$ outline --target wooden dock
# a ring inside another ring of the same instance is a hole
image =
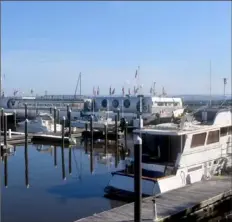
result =
[[[157,213],[158,219],[155,221],[179,221],[182,219],[181,221],[196,221],[196,212],[202,211],[205,212],[207,208],[223,200],[224,202],[226,198],[228,202],[226,206],[231,208],[230,204],[232,193],[231,180],[231,176],[214,176],[211,180],[199,182],[194,184],[190,185],[174,190],[168,192],[156,197],[156,201]],[[130,222],[134,221],[134,203],[130,203],[119,207],[115,208],[86,218],[80,219],[74,222],[102,222],[106,221],[115,222]],[[153,221],[154,215],[153,201],[154,197],[148,197],[143,199],[142,206],[142,221]]]

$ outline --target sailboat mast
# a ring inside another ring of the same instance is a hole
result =
[[[81,71],[79,75],[80,75],[80,97],[82,95],[81,92],[82,88],[81,87]]]
[[[212,80],[211,73],[211,59],[210,61],[210,105],[211,107],[212,99],[212,94],[211,89],[212,91],[211,84],[211,78]]]

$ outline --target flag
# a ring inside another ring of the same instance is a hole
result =
[[[93,95],[96,96],[96,91],[94,86],[93,89]]]
[[[34,91],[32,90],[34,89],[31,89],[31,93],[32,95]]]
[[[153,88],[151,86],[150,91],[151,95],[152,94]]]
[[[130,95],[130,87],[128,90],[128,94]]]
[[[115,92],[115,87],[112,91],[112,96]]]
[[[137,69],[135,73],[135,78],[137,78],[138,73]]]
[[[97,91],[97,95],[99,95],[100,90],[98,85]]]
[[[112,95],[112,90],[110,85],[109,94]]]
[[[122,87],[122,94],[124,95],[125,94],[124,87]]]

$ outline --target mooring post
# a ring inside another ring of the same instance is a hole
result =
[[[93,172],[93,117],[91,114],[90,123],[91,136],[91,140],[90,155],[90,170],[92,174]]]
[[[70,145],[69,148],[69,173],[71,176],[72,172],[72,153],[71,150],[72,152],[72,148]]]
[[[69,132],[69,136],[71,139],[71,109],[69,109],[68,114],[68,120]]]
[[[156,201],[156,197],[154,196],[153,200],[152,198],[153,208],[153,221],[156,222],[158,220],[157,213]]]
[[[25,108],[25,120],[28,119],[28,110],[27,103],[24,104]]]
[[[116,148],[115,159],[115,167],[117,167],[119,159],[119,155],[118,144],[118,115],[115,115],[115,144]]]
[[[58,147],[54,146],[54,166],[57,167],[57,148]]]
[[[8,186],[8,159],[7,155],[5,155],[4,160],[4,182],[6,189]]]
[[[85,123],[85,127],[84,140],[84,144],[86,153],[87,153],[88,139],[87,134],[88,136],[87,132],[88,128],[88,123]]]
[[[127,151],[127,129],[128,123],[129,122],[125,121],[124,135],[125,151]]]
[[[52,107],[50,107],[50,114],[52,114]]]
[[[62,155],[62,172],[63,180],[66,180],[65,172],[65,168],[64,153],[64,145],[65,147],[64,135],[65,121],[65,117],[63,117],[62,122],[62,148],[61,149],[62,153],[61,157]]]
[[[29,183],[28,168],[28,119],[26,119],[25,122],[25,146],[24,154],[25,160],[25,183],[27,188],[29,188]]]
[[[7,116],[5,112],[4,115],[4,145],[7,146]]]
[[[16,132],[17,122],[17,117],[16,110],[14,110],[13,115],[14,121],[13,119],[14,123],[14,129]]]
[[[134,212],[134,221],[139,222],[141,222],[141,212],[142,194],[141,180],[142,174],[141,164],[142,158],[142,139],[138,136],[136,136],[134,142],[134,189],[135,193]]]
[[[58,108],[57,113],[57,123],[60,124],[60,110]]]
[[[54,132],[55,134],[57,130],[56,129],[57,120],[56,113],[56,106],[54,109]]]
[[[108,140],[107,142],[108,138],[107,125],[107,123],[105,123],[104,128],[105,138],[105,142],[104,153],[106,156],[107,152],[107,148]]]
[[[94,137],[93,130],[93,117],[91,114],[90,120],[90,124],[91,138],[91,151],[93,151],[93,135]]]
[[[1,112],[1,128],[3,132],[4,129],[4,109],[2,107]]]
[[[70,108],[68,103],[67,108],[67,114],[66,112],[67,116],[67,123],[69,126],[69,121],[68,123],[69,119],[69,110]]]

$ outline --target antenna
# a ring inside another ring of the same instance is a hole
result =
[[[211,59],[210,61],[210,105],[211,107],[212,100],[211,87]]]
[[[223,78],[224,89],[223,94],[224,96],[224,100],[226,97],[226,90],[227,78]]]

